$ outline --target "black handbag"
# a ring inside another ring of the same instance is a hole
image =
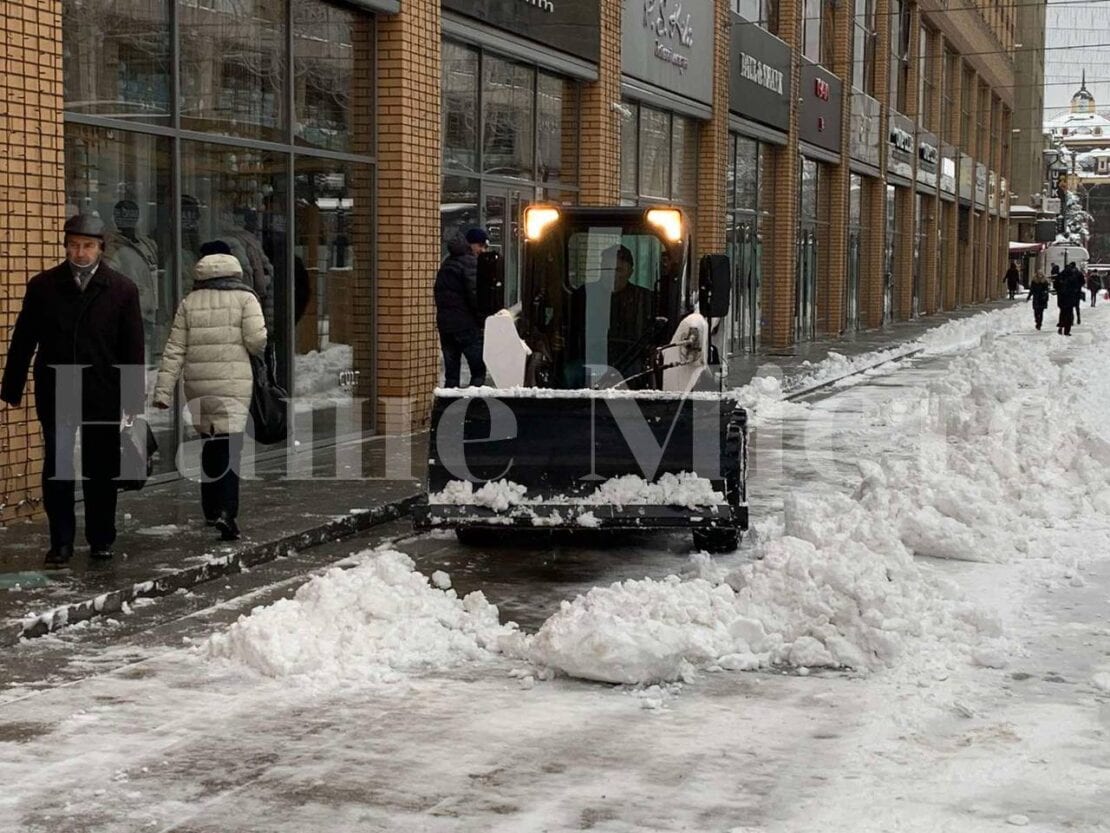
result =
[[[273,345],[268,343],[262,356],[250,356],[253,374],[253,391],[249,412],[253,438],[257,443],[268,445],[283,442],[288,437],[287,392],[278,385],[276,378],[276,360]]]
[[[116,487],[121,491],[137,491],[143,488],[153,471],[158,451],[158,443],[146,418],[136,418],[129,424],[125,424],[121,427],[120,438],[121,445],[120,464],[120,474]]]

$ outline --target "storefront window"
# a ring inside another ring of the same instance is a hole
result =
[[[910,10],[908,0],[890,0],[890,43],[889,104],[891,108],[899,112],[905,112],[908,82],[910,33]]]
[[[535,70],[531,67],[488,55],[483,58],[483,104],[484,110],[483,165],[486,174],[531,178],[533,174],[534,149]]]
[[[698,124],[695,120],[628,101],[622,104],[628,111],[622,120],[621,143],[621,182],[622,202],[632,205],[640,199],[647,201],[669,201],[692,205],[697,197]]]
[[[697,198],[697,123],[690,119],[674,115],[672,127],[672,177],[671,198],[677,202],[694,203]]]
[[[665,112],[642,106],[640,116],[640,132],[639,155],[640,174],[639,179],[639,193],[644,196],[665,199],[670,197],[671,137],[670,115]]]
[[[266,0],[242,0],[236,3],[179,4],[179,33],[181,56],[181,126],[186,129],[278,142],[285,142],[288,115],[284,100],[287,59],[285,4]]]
[[[443,162],[445,168],[466,171],[476,171],[478,167],[478,118],[480,113],[478,100],[479,62],[479,52],[451,42],[444,42],[442,56],[442,116]]]
[[[537,178],[540,183],[557,182],[574,185],[577,181],[579,134],[579,85],[568,79],[540,72],[537,81],[537,127],[538,145]]]
[[[621,135],[620,189],[624,198],[630,198],[634,201],[638,190],[637,173],[639,156],[638,151],[638,106],[626,102],[623,106],[621,118]]]
[[[368,92],[373,86],[372,64],[373,20],[348,9],[328,5],[317,0],[299,0],[293,4],[293,50],[296,139],[299,143],[328,150],[367,153],[371,150],[370,140],[373,135],[371,94],[357,95],[356,85],[364,85]]]
[[[750,22],[767,29],[772,32],[777,31],[778,19],[778,0],[732,0],[732,10]]]
[[[298,439],[307,443],[320,434],[343,436],[359,430],[363,411],[352,395],[362,369],[371,367],[368,342],[356,338],[360,324],[354,299],[367,296],[372,258],[370,212],[372,189],[372,170],[369,166],[301,156],[296,159],[294,181],[295,233],[293,253],[295,352],[295,394],[299,411],[312,417],[298,420]],[[354,356],[359,349],[368,351],[366,356]]]
[[[875,16],[875,0],[855,0],[855,9],[853,25],[853,87],[869,95],[874,95],[873,84],[876,39]]]
[[[62,0],[62,28],[66,34],[63,47],[65,101],[70,111],[149,123],[168,124],[170,120],[170,62],[169,3],[165,0],[138,0],[125,4]]]
[[[170,4],[141,0],[127,5],[126,16],[95,18],[92,9],[119,9],[121,5],[64,0],[66,213],[95,212],[110,226],[106,260],[139,286],[150,370],[156,370],[178,304],[193,282],[202,243],[221,239],[239,260],[245,281],[259,291],[282,382],[298,395],[307,387],[318,393],[326,376],[330,390],[370,371],[370,357],[353,350],[349,332],[371,328],[369,299],[374,85],[374,18],[349,7],[310,0],[246,0],[236,3],[177,3],[175,44],[170,43]],[[165,466],[173,469],[176,439],[192,431],[174,410],[153,414]],[[313,399],[306,412],[294,415],[294,432],[301,440],[328,441],[338,429],[338,418],[312,419]],[[168,93],[175,85],[169,54],[179,54],[176,101]],[[328,358],[311,367],[301,360],[312,352]],[[289,217],[289,199],[296,189],[296,217]],[[150,132],[149,121],[161,121],[159,135]],[[281,146],[262,150],[259,139]],[[213,135],[211,142],[196,137],[196,131]],[[163,129],[178,124],[189,134]]]

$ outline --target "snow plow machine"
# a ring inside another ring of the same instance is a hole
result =
[[[696,285],[689,275],[689,234],[684,213],[672,207],[570,207],[538,204],[526,207],[522,215],[523,249],[519,302],[504,310],[503,260],[493,251],[479,256],[477,302],[484,319],[484,355],[488,374],[486,386],[436,390],[432,409],[426,499],[414,509],[416,529],[451,528],[463,544],[503,529],[692,530],[695,547],[715,552],[734,550],[748,524],[746,493],[747,414],[735,397],[723,392],[719,354],[712,342],[713,325],[727,315],[731,280],[728,258],[717,254],[701,257]]]

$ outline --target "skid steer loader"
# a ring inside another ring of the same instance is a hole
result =
[[[691,529],[696,547],[717,552],[734,550],[748,523],[746,496],[747,414],[734,397],[723,393],[720,363],[712,341],[712,322],[727,315],[731,282],[727,257],[709,254],[701,259],[697,287],[689,278],[689,233],[683,212],[671,207],[569,207],[538,204],[523,211],[524,244],[519,303],[511,310],[499,309],[504,294],[500,258],[491,252],[479,257],[479,303],[485,318],[484,355],[492,386],[435,390],[432,413],[426,499],[413,512],[416,529],[453,528],[464,543],[480,532],[501,529]]]

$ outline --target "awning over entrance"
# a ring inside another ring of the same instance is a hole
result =
[[[1010,241],[1009,244],[1009,253],[1011,256],[1020,255],[1033,255],[1042,251],[1047,245],[1043,243],[1023,243]]]

